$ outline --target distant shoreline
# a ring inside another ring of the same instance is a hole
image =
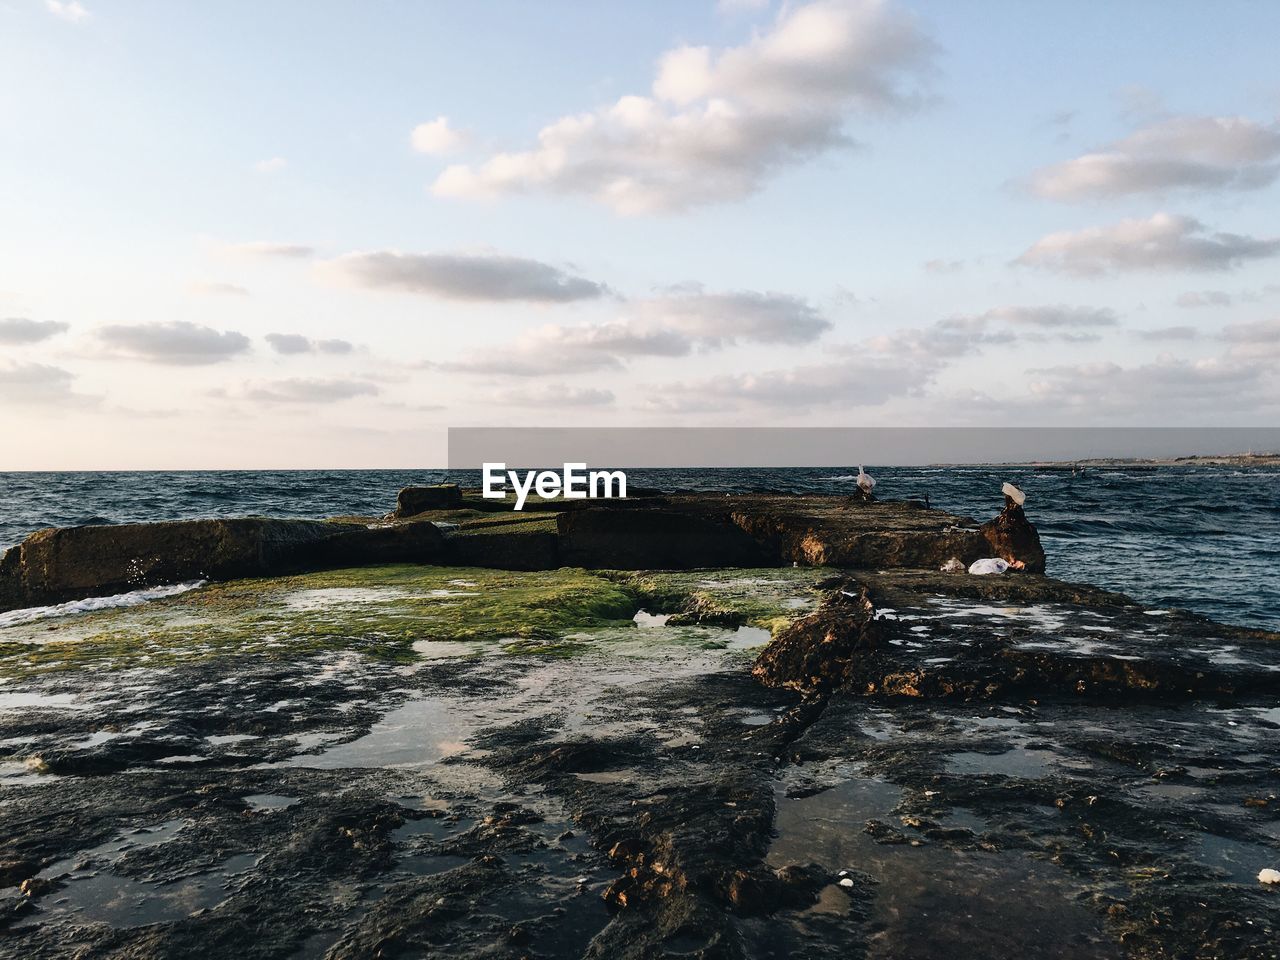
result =
[[[1192,455],[1176,457],[1150,458],[1123,458],[1119,457],[1089,458],[1070,460],[1043,460],[982,464],[937,464],[937,466],[1012,466],[1048,469],[1098,468],[1121,467],[1175,467],[1198,466],[1265,467],[1280,466],[1280,453],[1254,454]]]

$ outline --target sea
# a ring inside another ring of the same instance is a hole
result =
[[[1088,468],[1081,474],[1070,469],[992,466],[900,467],[867,465],[882,499],[926,499],[932,506],[983,521],[1002,509],[1001,483],[1011,481],[1027,492],[1026,511],[1041,533],[1051,575],[1127,593],[1150,607],[1187,609],[1224,622],[1280,630],[1280,471],[1273,467],[1180,466],[1174,467],[1123,466]],[[428,469],[144,472],[0,472],[0,551],[41,527],[252,515],[309,518],[343,515],[380,516],[390,511],[401,486],[453,480],[478,487],[479,474]],[[671,490],[838,492],[853,490],[856,468],[798,467],[790,468],[628,469],[629,484]]]

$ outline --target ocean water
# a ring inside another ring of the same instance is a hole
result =
[[[1228,622],[1280,630],[1280,470],[1269,468],[1188,467],[1091,469],[1082,477],[1068,471],[978,466],[934,468],[868,466],[882,498],[929,498],[931,505],[984,521],[1002,509],[1001,482],[1011,480],[1028,493],[1027,513],[1040,530],[1052,575],[1126,592],[1155,607],[1182,607]],[[392,509],[399,487],[446,479],[444,470],[394,471],[293,471],[0,473],[0,550],[47,526],[247,515],[314,518],[344,514],[381,515]],[[673,489],[826,492],[852,489],[855,468],[763,468],[759,469],[628,470],[631,484]],[[478,474],[454,474],[448,478],[478,486]]]

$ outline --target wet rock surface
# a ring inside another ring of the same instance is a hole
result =
[[[532,500],[518,513],[506,503],[444,484],[402,489],[394,512],[386,518],[337,518],[327,521],[250,518],[76,527],[39,531],[0,558],[0,610],[63,602],[198,579],[222,581],[344,567],[408,561],[532,571],[579,565],[591,569],[618,569],[785,566],[793,564],[869,569],[928,568],[995,555],[1023,564],[1029,572],[1044,572],[1045,561],[1038,535],[1020,507],[1011,505],[988,525],[928,508],[916,501],[895,502],[857,496],[637,492],[632,498],[607,500]]]
[[[1117,594],[1025,573],[983,578],[931,568],[513,572],[400,566],[210,586],[132,610],[54,616],[0,629],[0,957],[88,957],[850,958],[1275,958],[1280,892],[1255,878],[1280,864],[1280,647],[1275,636],[1139,605]]]
[[[405,561],[421,563],[438,561],[443,556],[443,536],[429,523],[394,525],[257,518],[242,518],[56,528],[38,531],[0,557],[0,611],[122,593],[142,587],[196,580],[222,580],[279,575],[298,571]]]

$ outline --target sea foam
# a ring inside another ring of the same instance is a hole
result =
[[[144,588],[115,595],[89,598],[53,605],[19,609],[0,614],[0,628],[15,626],[39,620],[107,609],[138,606],[153,600],[181,594],[198,588],[206,584],[205,579],[176,584]]]

